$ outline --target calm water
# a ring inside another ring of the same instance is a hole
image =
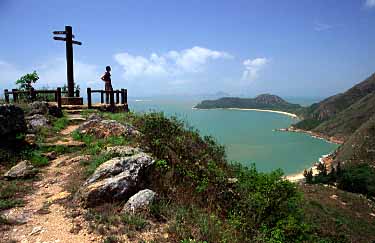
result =
[[[266,112],[225,110],[195,110],[191,108],[200,100],[191,101],[161,100],[147,100],[141,101],[129,100],[129,106],[131,110],[139,112],[158,111],[162,111],[167,115],[175,115],[184,120],[199,130],[202,134],[214,136],[221,144],[225,145],[227,156],[230,161],[237,161],[247,165],[255,163],[257,168],[262,171],[268,171],[280,168],[287,174],[299,172],[305,168],[311,167],[312,163],[318,160],[322,155],[327,154],[334,150],[338,146],[319,139],[315,139],[303,134],[280,132],[273,131],[273,129],[287,127],[296,121],[291,117],[279,114]]]

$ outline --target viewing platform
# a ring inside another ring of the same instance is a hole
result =
[[[78,90],[75,91],[75,97],[64,97],[63,95],[67,94],[67,91],[62,91],[60,87],[55,90],[41,90],[21,91],[13,88],[10,92],[7,88],[4,91],[5,103],[18,103],[23,102],[27,103],[32,102],[37,100],[42,101],[46,101],[53,104],[62,109],[69,110],[76,110],[95,109],[103,111],[118,112],[128,112],[129,110],[127,100],[127,89],[114,90],[110,91],[100,90],[92,90],[91,88],[87,88],[87,102],[84,104],[82,104],[83,98],[80,97],[80,91]],[[93,103],[93,97],[94,93],[100,95],[100,102]],[[77,104],[75,104],[74,99],[78,100]],[[65,102],[67,98],[70,102]]]

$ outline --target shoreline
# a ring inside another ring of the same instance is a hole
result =
[[[322,155],[319,159],[319,161],[314,163],[312,167],[305,169],[309,171],[310,169],[314,172],[313,173],[314,176],[318,174],[318,172],[317,167],[318,163],[322,163],[326,165],[328,171],[329,170],[332,163],[332,157],[334,153],[333,151],[332,153],[324,155]],[[295,183],[303,182],[305,178],[304,177],[304,170],[300,172],[287,175],[284,176],[285,179]]]
[[[336,137],[331,136],[333,137],[328,136],[318,133],[310,131],[295,128],[292,126],[288,128],[275,129],[275,131],[285,132],[289,132],[302,133],[306,134],[314,138],[319,139],[325,140],[327,142],[336,144],[341,145],[345,142],[344,140]]]
[[[281,114],[289,116],[296,119],[299,119],[299,117],[295,114],[287,112],[275,110],[263,109],[244,108],[206,108],[200,108],[192,107],[192,109],[201,110],[216,110],[220,109],[225,110],[238,110],[253,111],[268,112]]]

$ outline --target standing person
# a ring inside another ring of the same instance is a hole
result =
[[[106,71],[102,77],[101,78],[105,83],[105,91],[111,91],[113,90],[111,82],[111,73],[110,75],[111,68],[110,66],[106,66]],[[110,93],[106,93],[106,102],[108,105],[109,101],[109,96],[108,94]]]

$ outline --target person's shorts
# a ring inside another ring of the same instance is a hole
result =
[[[110,91],[113,90],[112,85],[110,83],[106,83],[105,85],[105,89],[106,91]]]

